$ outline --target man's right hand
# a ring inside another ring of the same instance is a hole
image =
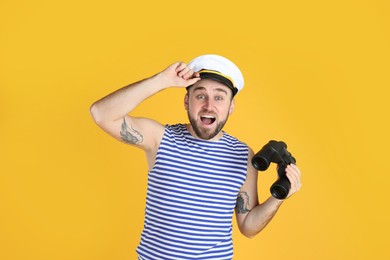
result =
[[[164,84],[165,86],[170,87],[186,87],[195,84],[199,79],[200,81],[200,77],[199,73],[195,72],[191,69],[190,69],[186,63],[182,62],[176,62],[168,67],[160,73],[157,75]]]

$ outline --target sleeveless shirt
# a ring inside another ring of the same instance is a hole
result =
[[[139,246],[136,251],[141,258],[147,260],[161,259],[166,260],[215,259],[232,259],[233,255],[232,230],[232,219],[238,193],[246,178],[248,154],[248,146],[237,139],[223,132],[223,137],[216,141],[208,141],[196,138],[189,133],[184,124],[166,125],[164,134],[158,149],[154,166],[149,172],[144,225]]]

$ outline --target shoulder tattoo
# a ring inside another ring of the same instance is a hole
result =
[[[138,144],[142,142],[143,140],[143,136],[137,131],[130,126],[130,128],[127,124],[125,120],[125,118],[123,118],[123,122],[121,128],[120,134],[121,138],[125,143],[130,144]]]
[[[236,208],[237,213],[242,214],[246,213],[250,211],[248,207],[249,205],[249,195],[245,192],[239,192],[238,197],[237,195]]]

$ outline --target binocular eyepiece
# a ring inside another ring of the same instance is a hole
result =
[[[253,157],[251,162],[254,168],[258,170],[263,171],[267,170],[271,162],[278,164],[278,170],[277,170],[279,178],[271,187],[270,189],[272,196],[278,199],[285,199],[287,196],[291,187],[290,181],[287,178],[285,170],[287,166],[292,163],[295,164],[296,162],[295,158],[287,151],[287,146],[284,142],[280,141],[271,140],[257,153]]]

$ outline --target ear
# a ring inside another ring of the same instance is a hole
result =
[[[188,93],[186,93],[184,99],[184,106],[187,111],[188,111],[188,106],[189,100]]]
[[[232,99],[229,109],[229,114],[230,116],[233,112],[234,111],[235,99]]]

